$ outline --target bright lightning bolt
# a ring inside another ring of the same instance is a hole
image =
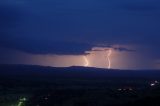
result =
[[[111,62],[110,57],[112,53],[112,50],[110,48],[107,55],[108,65],[108,69],[112,68],[111,67]]]
[[[83,57],[85,61],[85,66],[84,64],[85,67],[89,66],[89,62],[86,56],[83,56]]]

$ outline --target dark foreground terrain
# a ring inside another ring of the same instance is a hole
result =
[[[89,68],[83,67],[75,67],[61,68],[45,67],[37,66],[15,65],[0,65],[0,106],[144,106],[160,106],[160,83],[159,85],[160,77],[160,70],[139,70],[135,71],[127,70],[110,70],[94,68],[88,67]]]

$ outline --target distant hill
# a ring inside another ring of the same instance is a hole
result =
[[[32,65],[0,65],[0,77],[12,77],[16,76],[21,77],[28,77],[26,78],[33,77],[37,78],[40,77],[45,77],[50,78],[48,77],[55,78],[106,78],[115,77],[113,78],[121,77],[126,78],[124,77],[131,78],[159,78],[160,80],[160,71],[156,70],[121,70],[107,69],[88,67],[84,67],[76,66],[59,68],[55,67],[48,67]]]

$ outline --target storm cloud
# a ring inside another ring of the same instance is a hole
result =
[[[134,0],[128,1],[122,0],[121,2],[118,0],[109,1],[99,0],[81,0],[77,1],[69,0],[68,1],[62,0],[36,0],[32,1],[25,0],[18,2],[15,0],[10,0],[13,2],[1,1],[0,14],[1,15],[0,20],[0,46],[8,48],[15,49],[26,52],[36,54],[72,54],[76,55],[83,54],[99,44],[103,44],[107,46],[118,44],[129,45],[133,45],[148,46],[148,50],[156,51],[156,54],[160,53],[159,30],[160,24],[158,12],[160,12],[160,8],[158,6],[160,2],[156,0]],[[129,51],[128,49],[122,48],[117,48],[117,50],[124,51]],[[148,14],[149,15],[139,15],[142,14]]]

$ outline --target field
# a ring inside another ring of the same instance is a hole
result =
[[[152,106],[160,106],[159,100],[160,96],[160,87],[159,83],[160,79],[160,71],[156,70],[138,70],[134,71],[128,70],[111,70],[101,69],[89,67],[88,68],[84,67],[75,67],[61,68],[47,67],[37,66],[15,65],[0,65],[0,106],[133,106],[138,105],[143,106],[141,105]]]

